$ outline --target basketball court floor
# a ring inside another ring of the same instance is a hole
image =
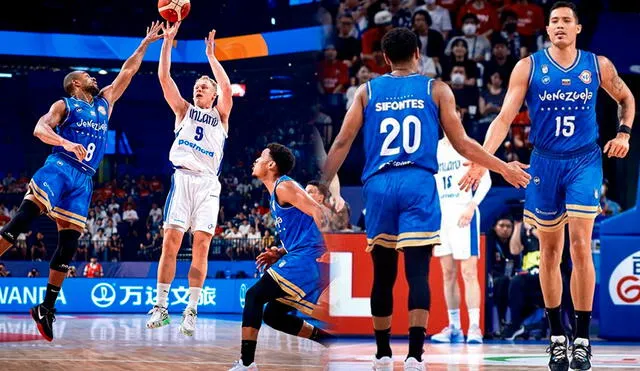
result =
[[[29,315],[0,315],[0,371],[49,370],[142,370],[146,371],[165,370],[227,370],[235,359],[239,358],[240,328],[240,316],[200,316],[197,331],[192,339],[178,333],[179,314],[172,315],[172,325],[159,329],[149,330],[145,328],[146,315],[119,314],[115,315],[59,315],[55,324],[54,342],[50,343],[42,340]],[[333,345],[329,350],[312,342],[279,333],[265,325],[260,334],[256,359],[261,370],[320,370],[351,371],[371,369],[371,356],[375,351],[374,341],[367,339],[344,339]],[[545,343],[532,341],[516,343],[493,342],[477,346],[425,344],[425,357],[429,370],[463,371],[488,370],[546,370]],[[598,343],[595,351],[594,370],[609,368],[632,370],[640,370],[640,344]],[[397,370],[401,370],[402,362],[406,349],[406,341],[395,340],[393,344]]]

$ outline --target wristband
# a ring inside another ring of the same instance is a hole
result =
[[[630,136],[631,132],[631,128],[628,126],[624,124],[620,124],[617,130],[617,133],[622,133],[629,134]]]

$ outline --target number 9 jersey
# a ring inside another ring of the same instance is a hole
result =
[[[368,252],[376,246],[399,249],[429,246],[438,243],[441,218],[438,194],[434,176],[438,169],[437,156],[439,116],[438,109],[431,96],[434,79],[417,74],[398,76],[387,74],[369,81],[366,86],[368,101],[364,109],[363,127],[365,162],[362,178],[364,184],[363,193],[366,208],[365,219],[368,241]]]

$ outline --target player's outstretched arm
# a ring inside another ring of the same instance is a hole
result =
[[[308,215],[313,217],[316,224],[321,231],[325,232],[329,230],[329,216],[325,214],[324,210],[316,201],[311,198],[307,192],[290,180],[281,183],[276,189],[276,193],[278,200],[292,205]]]
[[[312,126],[312,141],[314,148],[314,152],[316,159],[318,167],[322,169],[324,165],[327,158],[327,154],[324,148],[324,144],[319,132],[315,126]],[[336,174],[330,182],[329,185],[329,190],[333,199],[334,203],[334,207],[336,211],[340,212],[344,206],[345,202],[341,195],[340,188],[340,184],[338,175]]]
[[[519,61],[514,68],[511,74],[509,85],[501,110],[489,127],[485,136],[484,147],[489,153],[494,154],[505,139],[509,131],[511,124],[517,115],[523,103],[528,89],[531,64],[530,58],[524,58]],[[468,171],[459,182],[460,188],[466,191],[477,188],[482,177],[486,170],[485,168],[476,164],[464,164],[471,165]]]
[[[162,25],[164,39],[162,44],[158,69],[158,75],[164,97],[167,102],[176,116],[176,125],[181,122],[185,115],[189,104],[183,99],[175,82],[170,75],[171,59],[171,49],[176,35],[180,26],[181,22],[177,22],[170,26],[168,22]]]
[[[210,31],[208,36],[205,40],[206,46],[206,53],[208,60],[216,81],[220,89],[220,94],[218,97],[217,109],[221,116],[221,120],[226,129],[228,129],[228,120],[233,104],[231,83],[229,78],[224,69],[216,57],[214,50],[216,29]]]
[[[125,61],[119,73],[111,84],[102,89],[101,93],[107,100],[110,104],[110,114],[114,103],[122,96],[122,95],[130,83],[133,77],[138,71],[148,47],[151,43],[161,38],[163,34],[158,34],[161,29],[161,22],[157,21],[151,24],[151,26],[147,27],[147,34],[133,54]]]
[[[87,151],[81,144],[77,144],[63,138],[54,131],[53,129],[61,123],[62,123],[66,114],[66,105],[63,100],[59,100],[52,104],[49,111],[39,119],[34,130],[34,136],[45,143],[54,146],[61,146],[66,150],[75,154],[78,160],[81,161],[85,158]]]
[[[344,161],[363,123],[363,110],[367,102],[366,89],[366,85],[362,85],[357,89],[354,102],[346,113],[341,129],[330,149],[323,167],[322,174],[322,180],[328,182],[333,180]]]
[[[507,164],[484,150],[482,146],[472,139],[467,136],[456,110],[455,98],[451,89],[448,85],[440,81],[435,81],[433,88],[433,96],[435,101],[439,108],[441,125],[447,137],[456,151],[469,160],[502,175],[505,180],[517,188],[524,187],[529,183],[530,176],[522,169],[528,167],[517,162]]]
[[[619,123],[632,128],[635,116],[635,100],[632,93],[628,87],[618,74],[616,68],[610,60],[603,56],[598,56],[598,62],[601,73],[601,86],[618,104],[618,115]],[[629,150],[629,141],[630,135],[625,133],[618,133],[616,137],[608,142],[605,146],[603,150],[609,157],[615,157],[624,158],[627,154]]]

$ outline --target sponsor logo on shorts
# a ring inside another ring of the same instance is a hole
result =
[[[213,224],[209,224],[207,228],[210,229],[214,228],[214,225]]]
[[[534,180],[534,184],[539,185],[540,183],[540,178],[537,176],[535,176],[533,180]]]
[[[538,208],[536,208],[535,211],[537,214],[544,215],[555,215],[559,212],[557,211],[545,211],[541,210]]]
[[[599,198],[598,190],[596,188],[594,191],[594,198],[597,199]]]
[[[285,266],[286,264],[286,260],[282,260],[278,265],[279,268],[281,268]]]

